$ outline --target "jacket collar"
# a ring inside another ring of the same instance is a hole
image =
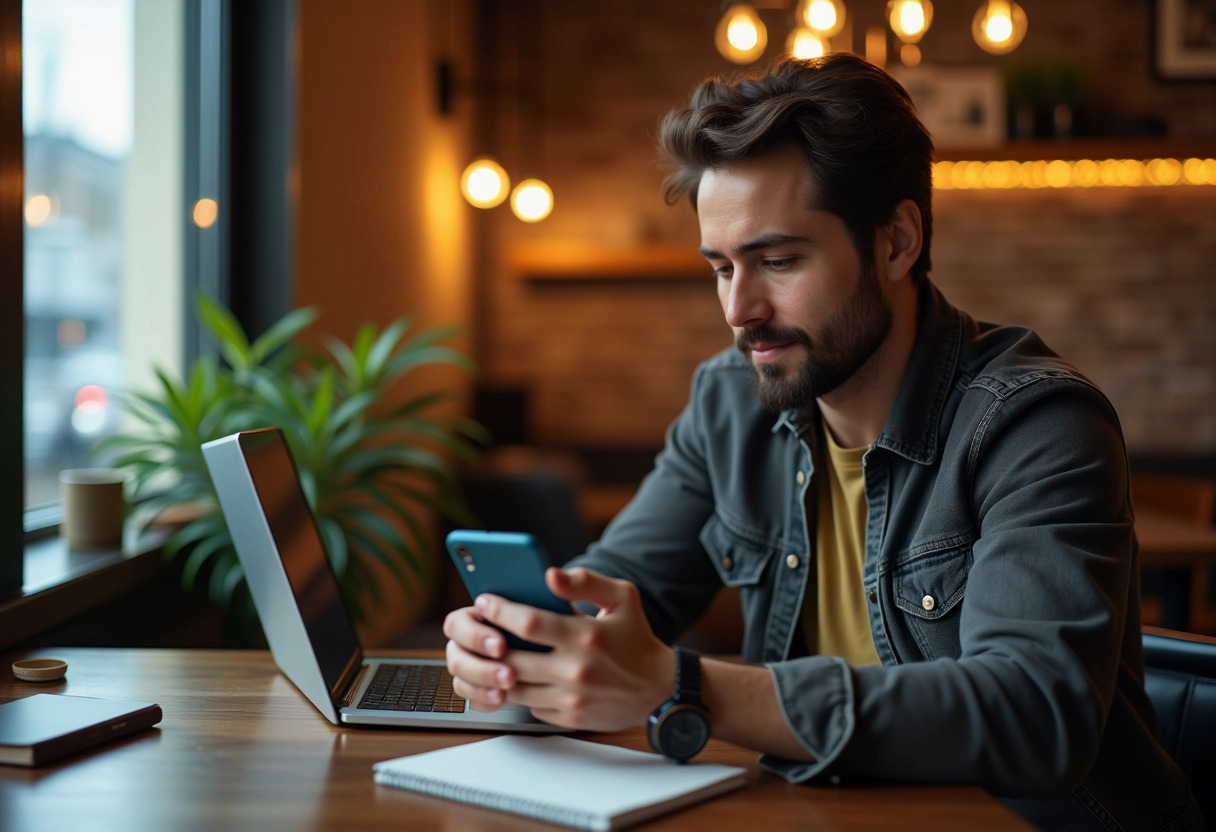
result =
[[[932,283],[926,280],[920,291],[920,318],[917,336],[901,385],[887,422],[874,444],[921,464],[934,464],[939,452],[939,425],[961,354],[963,329],[961,314]],[[800,437],[815,426],[818,415],[818,404],[813,402],[804,407],[783,412],[773,426],[773,433],[784,427]]]
[[[920,292],[921,315],[917,337],[897,396],[886,424],[875,444],[921,464],[934,464],[939,452],[939,425],[959,362],[962,348],[963,327],[961,314],[932,283],[926,280]]]

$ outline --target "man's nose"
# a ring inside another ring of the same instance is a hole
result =
[[[736,269],[729,283],[723,291],[722,303],[726,321],[732,327],[747,327],[766,321],[771,317],[772,311],[762,281],[748,270]]]

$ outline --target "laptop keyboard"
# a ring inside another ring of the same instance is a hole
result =
[[[405,665],[381,664],[377,669],[372,681],[357,707],[363,709],[400,711],[464,713],[466,700],[454,692],[452,678],[444,666],[438,665]]]

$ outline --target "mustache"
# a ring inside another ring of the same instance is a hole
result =
[[[742,330],[736,338],[736,346],[739,351],[745,353],[752,349],[756,344],[795,343],[810,348],[810,338],[803,330],[791,327],[775,327],[763,324],[752,328]]]

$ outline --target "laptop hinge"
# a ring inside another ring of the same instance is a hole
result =
[[[344,698],[349,695],[350,691],[356,689],[358,680],[356,676],[361,677],[364,668],[363,653],[361,647],[356,647],[352,652],[343,670],[339,676],[330,692],[330,698],[332,702],[341,694]]]
[[[341,702],[341,707],[351,707],[351,704],[357,692],[360,688],[362,680],[369,668],[367,665],[362,665],[356,677],[354,678]]]

